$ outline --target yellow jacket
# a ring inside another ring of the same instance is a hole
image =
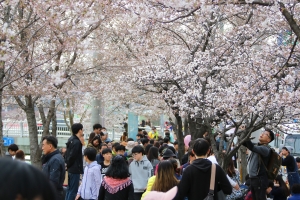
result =
[[[156,177],[157,176],[153,176],[148,179],[147,188],[145,192],[143,194],[141,200],[145,197],[148,192],[152,191],[152,187],[155,181]]]
[[[158,139],[159,133],[158,135],[158,131],[155,132],[151,131],[148,133],[148,135],[150,138],[151,139]]]

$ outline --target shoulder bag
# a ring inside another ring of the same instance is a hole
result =
[[[216,169],[216,165],[213,163],[212,162],[211,171],[210,186],[208,195],[203,199],[206,200],[213,200],[214,198],[214,193],[215,179]]]

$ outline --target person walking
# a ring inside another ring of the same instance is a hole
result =
[[[142,195],[146,188],[148,180],[152,175],[152,169],[153,169],[152,165],[145,155],[144,154],[144,150],[142,146],[138,145],[139,146],[135,146],[132,150],[132,154],[134,158],[134,159],[129,166],[129,173],[132,175],[130,176],[134,186],[134,199],[136,200],[140,200]]]
[[[77,200],[80,198],[84,200],[96,200],[98,197],[100,186],[101,186],[102,178],[100,171],[101,170],[101,166],[97,164],[96,157],[97,152],[95,148],[93,148],[89,147],[84,150],[84,158],[87,163],[87,165],[85,168],[82,182],[78,190],[75,200]]]
[[[103,179],[99,193],[99,195],[98,200],[134,200],[134,190],[133,186],[128,169],[128,167],[126,161],[123,156],[117,155],[112,160],[112,162],[110,166],[107,170]]]
[[[58,196],[60,200],[64,199],[63,198],[63,185],[65,177],[65,164],[63,156],[62,156],[57,148],[58,141],[57,140],[54,136],[45,136],[42,140],[42,148],[44,155],[42,159],[42,170],[46,175],[48,179],[52,182],[57,191]]]
[[[84,136],[83,131],[83,125],[79,123],[76,123],[72,125],[72,131],[73,135],[69,138],[67,144],[66,142],[67,148],[65,155],[65,158],[66,166],[68,173],[68,185],[65,200],[74,200],[77,194],[77,191],[79,186],[80,174],[83,174],[83,169],[82,148],[82,144],[80,140],[80,138]]]
[[[286,166],[288,177],[289,186],[291,189],[293,185],[297,183],[298,185],[300,182],[300,180],[298,172],[298,167],[296,162],[293,156],[291,154],[290,156],[291,150],[292,149],[288,146],[284,147],[283,146],[280,155],[282,158],[282,166]],[[284,156],[285,158],[282,157]]]
[[[270,155],[271,150],[267,145],[274,140],[274,134],[271,130],[267,129],[263,132],[262,132],[259,138],[259,142],[258,145],[254,145],[250,140],[248,140],[242,144],[246,147],[251,151],[251,153],[248,159],[247,170],[249,174],[251,185],[250,187],[253,198],[253,200],[262,200],[266,199],[266,190],[268,186],[268,178],[266,168],[263,166],[268,166]]]

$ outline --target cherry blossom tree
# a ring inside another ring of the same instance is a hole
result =
[[[133,38],[126,43],[130,50],[134,50],[130,59],[134,74],[128,76],[137,87],[154,93],[157,99],[164,99],[169,106],[174,109],[176,117],[191,117],[201,132],[196,129],[193,138],[200,136],[205,132],[209,133],[215,154],[222,166],[226,167],[226,160],[230,159],[244,141],[250,137],[251,133],[264,127],[275,127],[279,124],[298,117],[299,105],[299,63],[298,26],[300,3],[296,1],[292,2],[258,1],[173,1],[146,1],[135,4],[131,2],[124,3],[124,9],[134,17],[127,19],[127,24],[135,24],[139,21],[138,25],[126,31],[133,33],[139,31]],[[226,149],[221,145],[217,149],[212,130],[221,133],[221,144],[226,132],[232,128],[236,130]],[[237,147],[232,152],[230,148],[234,136],[238,136],[239,140]],[[130,38],[124,33],[122,38]],[[291,34],[286,34],[287,30],[291,30]],[[243,125],[246,129],[240,129]]]

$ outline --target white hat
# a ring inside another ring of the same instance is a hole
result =
[[[176,185],[174,188],[173,186],[173,188],[166,192],[162,192],[152,191],[147,194],[144,198],[144,200],[158,200],[156,199],[163,200],[171,200],[176,196],[178,189]]]

